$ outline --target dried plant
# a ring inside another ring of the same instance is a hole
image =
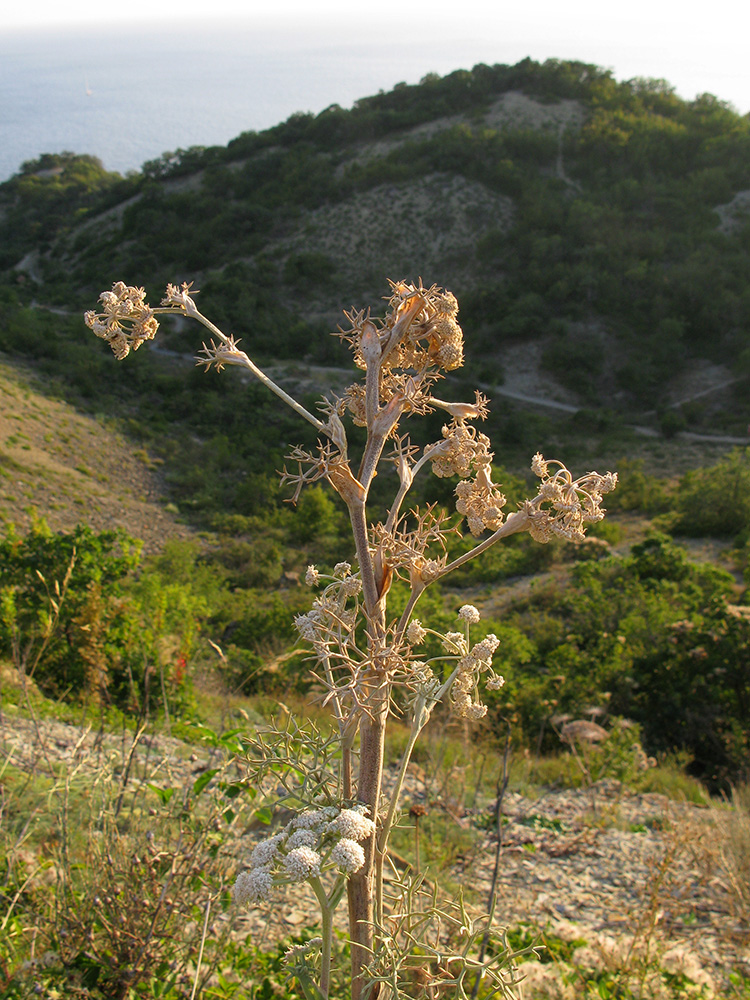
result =
[[[149,307],[143,290],[118,282],[100,297],[101,310],[87,313],[84,320],[96,335],[107,340],[119,360],[156,334],[158,314],[175,313],[198,320],[212,335],[197,361],[207,369],[244,366],[321,435],[315,449],[294,448],[281,480],[292,487],[295,502],[304,486],[325,479],[347,505],[357,564],[339,563],[330,575],[310,566],[305,581],[318,590],[310,611],[295,620],[300,636],[310,646],[335,724],[336,753],[325,752],[325,768],[297,771],[299,781],[282,796],[295,798],[298,812],[285,829],[257,845],[235,887],[237,901],[252,903],[268,897],[275,885],[306,881],[312,886],[321,907],[323,932],[319,949],[309,946],[290,957],[291,966],[307,997],[328,998],[333,911],[347,892],[351,948],[351,999],[387,997],[464,997],[479,973],[485,985],[484,997],[512,993],[512,965],[504,951],[484,965],[477,957],[485,926],[470,920],[462,903],[444,904],[437,899],[414,901],[419,885],[406,881],[386,890],[389,836],[398,813],[404,778],[416,741],[439,703],[459,717],[474,721],[486,714],[481,687],[498,688],[504,681],[491,668],[498,641],[493,634],[473,643],[470,633],[480,614],[469,604],[460,609],[457,630],[439,635],[412,617],[424,589],[505,538],[525,530],[542,543],[556,535],[580,542],[588,525],[603,518],[602,497],[616,486],[616,475],[590,473],[577,480],[561,463],[535,455],[531,467],[540,480],[536,495],[506,515],[506,499],[493,479],[491,442],[475,425],[487,415],[487,399],[477,392],[473,402],[448,402],[434,395],[436,383],[463,363],[463,338],[455,296],[440,288],[402,282],[392,283],[385,317],[377,320],[367,311],[350,310],[338,332],[364,375],[339,397],[323,400],[318,418],[267,377],[238,345],[198,311],[190,285],[169,285],[159,308]],[[404,512],[404,504],[417,475],[428,466],[439,477],[457,477],[455,516],[431,504]],[[383,771],[386,728],[396,700],[405,707],[410,731],[395,782],[384,798]],[[394,463],[400,483],[384,522],[368,524],[367,505],[373,480],[383,462]],[[436,411],[447,415],[440,440],[419,449],[402,429],[404,420]],[[274,740],[254,749],[251,771],[256,781],[276,765],[285,772],[292,747]],[[449,559],[447,540],[463,521],[477,544],[457,558]],[[395,577],[408,583],[409,597],[401,615],[388,617],[388,594]],[[345,422],[366,428],[366,444],[356,459],[350,452]],[[425,662],[417,649],[429,633],[438,635],[444,653]]]

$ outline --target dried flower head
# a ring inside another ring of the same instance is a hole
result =
[[[428,634],[418,619],[413,619],[409,624],[406,630],[406,636],[407,642],[411,645],[420,645]]]
[[[547,542],[554,535],[577,543],[584,539],[586,525],[600,521],[605,516],[605,509],[601,507],[602,496],[617,486],[617,474],[607,473],[603,476],[593,472],[574,480],[571,473],[562,463],[545,461],[542,455],[537,453],[532,460],[532,470],[542,480],[535,500],[527,501],[523,508],[529,519],[529,532],[536,541]],[[558,466],[553,475],[550,471],[550,466]]]
[[[467,604],[462,606],[459,610],[458,617],[469,624],[475,624],[479,622],[480,618],[480,614],[476,607]]]
[[[458,512],[466,517],[469,530],[474,537],[479,536],[485,530],[496,531],[503,522],[503,508],[506,503],[506,498],[492,482],[490,465],[480,467],[474,480],[464,480],[458,483],[455,490],[457,498],[456,507]]]
[[[108,342],[117,360],[121,360],[147,340],[152,340],[158,329],[158,322],[151,307],[145,302],[145,289],[127,285],[119,280],[113,286],[111,291],[102,292],[99,298],[102,308],[102,312],[88,311],[84,314],[84,322],[96,335]]]

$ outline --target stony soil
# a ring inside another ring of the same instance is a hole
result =
[[[576,969],[597,971],[646,952],[670,972],[681,972],[710,989],[709,996],[724,996],[729,972],[736,970],[750,977],[750,932],[733,911],[727,878],[717,858],[714,810],[652,794],[631,794],[617,781],[604,779],[588,789],[528,793],[508,792],[504,798],[496,916],[498,926],[516,927],[526,922],[576,946]],[[38,728],[16,710],[5,710],[0,728],[0,758],[28,771],[88,760],[95,767],[109,754],[126,758],[132,735],[86,734],[73,725],[42,719]],[[446,814],[457,827],[480,830],[473,848],[454,860],[448,877],[464,887],[478,913],[489,896],[497,846],[491,801],[468,814],[446,789],[437,789],[415,765],[407,783],[406,798]],[[141,740],[133,759],[133,780],[187,786],[208,766],[216,766],[216,757],[164,734]],[[236,933],[243,937],[249,933],[262,946],[301,929],[314,915],[314,899],[304,886],[277,893],[272,908],[234,915]],[[533,962],[524,964],[527,997],[561,998],[572,995],[560,976],[566,967]],[[257,833],[252,833],[235,849],[238,859],[248,853]]]

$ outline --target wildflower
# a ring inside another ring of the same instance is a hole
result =
[[[504,676],[492,673],[492,675],[488,677],[485,683],[488,690],[498,690],[504,686],[505,682]]]
[[[586,524],[600,521],[606,512],[601,506],[602,495],[617,487],[617,475],[609,472],[603,476],[592,472],[575,481],[567,468],[558,462],[549,463],[537,452],[532,463],[532,469],[542,479],[537,497],[532,501],[527,501],[523,508],[529,519],[529,531],[533,538],[541,542],[547,542],[554,535],[576,542],[584,540]],[[553,476],[550,472],[550,464],[560,466]]]
[[[275,858],[279,850],[279,846],[284,839],[284,834],[277,834],[260,842],[254,849],[250,858],[250,868],[263,867],[270,864]]]
[[[243,871],[237,877],[233,890],[233,897],[235,902],[241,905],[255,903],[268,898],[272,889],[273,880],[270,868],[265,866]]]
[[[479,622],[480,618],[480,614],[476,607],[467,604],[461,607],[458,613],[458,617],[470,624],[475,624]]]
[[[319,838],[309,829],[301,828],[293,832],[288,838],[285,845],[287,850],[293,850],[299,847],[316,847]]]
[[[121,281],[114,284],[111,291],[102,292],[99,297],[102,307],[100,314],[93,310],[87,311],[84,315],[84,322],[96,335],[108,342],[117,360],[122,360],[133,350],[137,350],[144,341],[153,339],[158,329],[158,324],[153,311],[145,301],[145,289],[126,285]]]
[[[291,825],[296,829],[302,828],[307,829],[313,829],[329,821],[330,817],[329,813],[327,809],[317,809],[315,810],[307,810],[297,815],[292,821]]]
[[[506,498],[491,481],[491,468],[488,464],[478,469],[474,480],[465,480],[457,484],[455,492],[457,497],[456,510],[466,517],[471,534],[476,537],[486,529],[496,531],[502,523],[503,515],[502,509],[506,502]]]
[[[489,450],[490,440],[484,433],[478,433],[474,427],[464,423],[463,419],[455,419],[450,423],[442,428],[443,441],[431,446],[428,450],[434,474],[443,478],[455,475],[465,478],[471,474],[472,469],[477,469],[489,463],[493,454]]]
[[[356,872],[364,865],[365,859],[364,849],[353,839],[344,837],[336,844],[331,853],[330,858],[339,868],[343,872],[349,874]]]
[[[360,578],[353,576],[347,576],[342,580],[341,587],[341,594],[346,597],[356,596],[362,590],[362,584]]]
[[[321,857],[317,852],[306,846],[301,846],[290,851],[283,860],[283,864],[290,878],[296,882],[301,882],[312,876],[316,876],[320,874]]]
[[[375,823],[365,815],[363,811],[356,809],[343,809],[331,825],[332,830],[342,835],[343,838],[359,841],[366,839],[375,832]]]
[[[320,576],[319,572],[314,565],[308,565],[305,576],[305,583],[310,587],[316,586],[318,584]]]
[[[350,575],[352,571],[351,565],[347,562],[341,562],[334,565],[333,576],[337,578],[342,579]]]
[[[310,614],[301,614],[294,617],[294,622],[295,626],[302,637],[309,641],[315,641],[317,634],[315,624]]]
[[[463,633],[458,632],[447,632],[443,638],[442,643],[444,649],[451,654],[460,654],[465,650]]]
[[[478,643],[471,649],[470,654],[478,660],[488,663],[499,646],[500,641],[494,633],[489,633],[485,638]]]
[[[532,459],[531,468],[534,474],[543,479],[548,476],[548,467],[541,454],[542,453],[536,453]]]
[[[434,693],[439,684],[428,664],[422,661],[413,661],[410,667],[408,678],[409,685],[419,694],[425,695],[429,696]]]
[[[420,645],[424,640],[427,634],[421,623],[418,619],[413,619],[409,624],[406,630],[406,636],[407,642],[411,645]]]

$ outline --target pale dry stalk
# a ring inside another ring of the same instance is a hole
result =
[[[477,391],[473,403],[450,402],[432,395],[436,382],[463,364],[463,334],[457,320],[458,304],[450,291],[403,282],[392,283],[385,318],[374,321],[368,312],[351,310],[338,334],[348,345],[365,379],[348,386],[342,397],[323,401],[321,421],[271,381],[236,344],[198,311],[189,285],[169,286],[159,309],[149,308],[143,290],[119,282],[101,296],[101,312],[87,312],[85,322],[121,358],[155,335],[158,313],[177,312],[203,323],[213,337],[198,360],[206,367],[244,366],[322,435],[315,450],[294,449],[281,481],[294,484],[294,502],[305,485],[325,479],[347,505],[359,571],[340,563],[309,613],[295,620],[301,635],[313,648],[341,738],[341,780],[346,800],[325,803],[326,823],[312,810],[302,814],[285,831],[256,848],[249,872],[240,873],[236,897],[250,903],[265,897],[274,884],[308,880],[319,897],[324,924],[323,967],[318,986],[307,988],[304,955],[298,976],[307,996],[328,997],[331,916],[346,881],[351,944],[352,1000],[376,1000],[384,989],[394,998],[405,996],[397,982],[403,955],[387,975],[373,972],[388,936],[383,926],[383,873],[389,834],[398,808],[403,780],[398,781],[388,806],[381,810],[385,738],[390,709],[397,688],[411,709],[411,735],[399,769],[403,779],[415,742],[438,702],[445,700],[460,719],[478,720],[488,711],[481,701],[479,680],[491,689],[503,684],[490,665],[499,641],[491,635],[472,646],[468,630],[480,617],[471,605],[460,609],[462,631],[440,636],[444,651],[437,676],[414,652],[427,633],[412,615],[426,588],[508,536],[525,530],[542,543],[557,535],[578,542],[588,525],[603,518],[602,495],[615,487],[616,476],[591,473],[575,481],[564,465],[535,456],[531,467],[541,481],[535,496],[506,517],[505,498],[493,480],[491,441],[474,426],[487,416],[487,400]],[[403,513],[402,507],[417,474],[428,465],[438,477],[457,477],[455,517],[433,505]],[[395,464],[400,484],[384,523],[368,524],[367,507],[372,482],[385,461]],[[441,439],[421,449],[399,428],[402,420],[440,410],[446,415]],[[463,519],[476,542],[470,550],[449,561],[446,541]],[[395,577],[410,587],[406,608],[399,618],[388,618],[388,594]],[[352,464],[344,418],[366,429],[366,442],[357,465]],[[468,943],[452,977],[445,978],[459,991],[471,959]],[[358,810],[353,841],[340,825],[351,808]],[[359,768],[352,772],[354,736],[359,735]],[[310,566],[307,582],[316,587],[323,576]],[[320,875],[334,878],[333,889],[325,891]],[[333,858],[339,858],[338,874],[333,875]]]

